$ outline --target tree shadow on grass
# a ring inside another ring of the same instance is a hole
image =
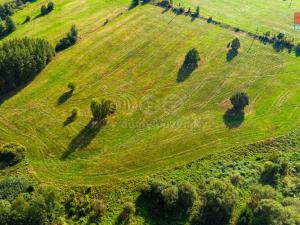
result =
[[[229,62],[233,60],[238,54],[238,51],[234,49],[230,49],[227,53],[226,58],[227,62]]]
[[[243,122],[244,120],[244,111],[237,111],[233,109],[228,109],[224,115],[223,116],[223,120],[227,128],[228,127],[230,129],[239,127]]]
[[[72,90],[68,91],[63,94],[59,97],[57,101],[57,105],[60,105],[64,103],[72,96],[73,92],[71,91]]]
[[[177,74],[177,81],[178,83],[183,82],[191,75],[194,70],[198,67],[197,64],[187,64],[183,63]]]
[[[98,122],[93,120],[89,120],[91,121],[81,130],[77,136],[73,138],[68,147],[66,151],[62,156],[61,159],[64,160],[68,158],[70,154],[71,154],[77,150],[78,149],[82,149],[88,146],[91,142],[96,136],[103,126],[106,125],[106,120],[100,121]]]

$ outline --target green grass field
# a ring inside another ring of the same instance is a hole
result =
[[[93,185],[148,175],[193,161],[215,151],[254,142],[286,133],[299,125],[299,112],[300,88],[298,72],[300,69],[299,58],[286,52],[276,53],[270,45],[264,45],[247,37],[199,20],[192,21],[189,17],[177,16],[158,7],[147,5],[126,12],[129,2],[124,0],[114,1],[76,1],[65,0],[56,2],[55,10],[48,15],[34,19],[39,13],[40,6],[48,1],[38,1],[31,4],[14,16],[19,29],[7,38],[27,36],[46,38],[54,44],[67,33],[72,23],[76,24],[79,30],[80,39],[76,45],[58,54],[50,64],[33,82],[0,105],[0,142],[16,141],[28,147],[27,159],[28,167],[27,172],[43,182],[60,184]],[[109,119],[107,124],[98,130],[89,130],[85,128],[91,117],[89,105],[93,97],[110,99],[117,103],[117,113]],[[237,127],[229,129],[223,121],[223,115],[230,106],[228,98],[237,91],[245,91],[249,94],[251,103],[246,110],[245,120]],[[198,48],[201,58],[201,65],[183,82],[177,82],[177,76],[185,55],[192,48]],[[226,45],[237,35],[241,41],[241,52],[230,64],[226,60]],[[71,81],[77,82],[77,88],[72,96],[63,103],[57,103],[67,91],[67,84]],[[66,126],[62,125],[74,107],[79,107],[81,112],[77,120]],[[288,32],[287,20],[281,21],[279,17],[274,29],[281,29],[281,24]],[[240,24],[247,24],[243,29],[252,29],[254,25],[248,24],[246,17]],[[33,20],[27,24],[21,24],[28,14]],[[226,19],[215,11],[210,11],[217,14],[214,18]],[[110,22],[105,26],[101,26],[107,17]],[[274,26],[265,22],[265,26]],[[67,154],[67,158],[61,159]]]
[[[264,1],[260,0],[222,0],[176,0],[175,3],[180,4],[187,8],[191,7],[193,11],[198,4],[200,7],[200,13],[205,16],[212,16],[213,19],[227,23],[245,30],[261,34],[267,31],[270,31],[276,34],[281,32],[287,34],[291,39],[296,38],[299,42],[300,38],[300,32],[293,29],[294,21],[294,12],[300,12],[300,1],[284,0],[268,0]]]

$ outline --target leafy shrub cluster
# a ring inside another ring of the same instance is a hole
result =
[[[87,195],[82,196],[78,197],[73,193],[72,192],[67,200],[66,200],[65,204],[66,218],[72,221],[77,221],[81,224],[88,224],[100,222],[102,217],[103,217],[107,209],[105,203],[101,200],[96,199],[92,199]]]
[[[112,101],[103,99],[102,99],[100,103],[97,99],[93,99],[91,103],[91,110],[93,117],[94,121],[101,121],[105,119],[108,115],[113,114],[116,110],[116,106]]]
[[[26,83],[34,78],[38,73],[42,71],[45,66],[50,62],[55,54],[53,48],[48,41],[41,39],[37,39],[23,38],[21,39],[16,39],[7,41],[3,43],[0,47],[0,94],[2,94],[12,90]]]
[[[12,201],[13,200],[21,193],[22,193],[26,192],[29,188],[30,186],[26,179],[25,179],[21,177],[8,177],[0,181],[0,199],[4,199],[8,201]]]
[[[295,47],[295,50],[298,48],[293,45],[293,41],[288,39],[285,34],[281,33],[275,34],[272,36],[270,32],[267,32],[262,35],[259,36],[259,40],[264,43],[269,43],[273,44],[273,48],[278,52],[282,51],[286,48],[290,53],[292,51],[293,47]]]
[[[142,197],[151,203],[151,210],[154,214],[158,215],[162,214],[166,216],[182,215],[187,213],[191,209],[195,202],[197,198],[197,192],[195,187],[189,183],[186,182],[178,184],[172,184],[165,182],[155,180],[151,180],[146,186],[142,188]]]
[[[41,15],[45,15],[51,12],[54,8],[54,3],[53,2],[49,2],[47,6],[43,5],[41,7]]]
[[[263,183],[269,184],[274,186],[278,184],[281,179],[282,178],[287,175],[288,169],[288,163],[282,159],[279,155],[276,155],[270,159],[270,161],[265,162],[263,170],[261,174],[261,179]]]
[[[237,202],[238,198],[238,193],[236,189],[230,182],[226,180],[213,179],[209,180],[205,186],[202,196],[203,201],[203,205],[198,214],[196,220],[195,224],[215,225],[216,224],[220,225],[224,224],[228,224],[232,214],[232,212]]]
[[[25,147],[15,143],[9,143],[0,147],[0,169],[3,169],[7,167],[12,166],[18,163],[24,158],[25,148]]]
[[[8,177],[0,181],[0,225],[43,225],[84,224],[99,224],[106,211],[106,206],[102,200],[90,199],[88,195],[86,195],[79,197],[72,193],[66,200],[62,198],[55,189],[45,186],[36,187],[36,191],[29,183],[26,179],[19,177]]]
[[[78,33],[77,29],[75,25],[72,25],[70,32],[68,33],[66,37],[62,38],[56,46],[55,48],[56,52],[62,51],[63,50],[75,44],[78,38]]]
[[[201,161],[183,168],[183,171],[179,170],[173,171],[170,177],[178,176],[187,172],[192,172],[183,176],[196,175],[193,179],[198,185],[194,187],[197,197],[189,211],[188,217],[175,217],[183,214],[185,208],[182,203],[178,204],[179,192],[178,185],[174,182],[158,181],[152,180],[142,189],[143,205],[150,205],[148,215],[155,215],[153,221],[163,220],[161,223],[179,224],[178,221],[190,221],[194,225],[226,225],[230,224],[245,225],[300,225],[300,219],[299,209],[300,199],[300,167],[299,163],[300,157],[300,153],[294,153],[289,155],[277,151],[263,156],[259,154],[256,156],[251,152],[248,157],[239,161],[234,157],[230,161],[227,157],[224,161],[206,160],[211,164]],[[272,163],[270,167],[264,165]]]
[[[298,213],[298,209],[300,198],[283,198],[280,193],[274,190],[271,186],[265,185],[258,185],[252,188],[252,192],[251,199],[244,211],[241,214],[238,221],[238,225],[296,225],[300,224],[300,217]]]

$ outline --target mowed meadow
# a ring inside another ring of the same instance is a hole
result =
[[[36,79],[21,90],[0,102],[0,142],[16,141],[28,147],[26,161],[29,165],[26,172],[45,182],[66,184],[93,185],[150,174],[198,159],[212,152],[250,143],[280,135],[296,128],[299,124],[299,108],[300,92],[299,73],[300,69],[299,58],[286,52],[276,53],[271,45],[265,45],[244,35],[227,30],[198,19],[192,21],[190,17],[180,16],[151,5],[146,5],[127,11],[129,1],[75,1],[65,0],[55,2],[56,8],[48,15],[34,19],[29,23],[21,25],[28,14],[33,18],[39,14],[39,7],[47,1],[39,1],[32,3],[13,17],[19,26],[8,38],[27,36],[44,38],[54,43],[66,34],[72,24],[77,24],[80,39],[74,46],[56,55],[54,59]],[[96,128],[87,127],[91,119],[90,103],[93,98],[113,100],[117,106],[117,112],[108,118],[107,124]],[[250,105],[246,108],[244,117],[235,122],[233,126],[225,114],[231,107],[229,97],[237,91],[246,91],[250,97]],[[198,68],[182,78],[181,69],[186,53],[193,48],[197,48],[200,54],[201,60]],[[240,40],[242,45],[238,55],[230,62],[226,62],[227,44],[237,36]],[[78,118],[72,123],[65,123],[74,107],[78,107],[80,111]],[[74,94],[68,95],[67,85],[71,80],[77,84]],[[107,18],[109,23],[103,25]]]
[[[186,8],[190,7],[193,11],[198,5],[200,8],[200,14],[207,17],[211,16],[214,20],[220,21],[250,32],[261,34],[269,31],[274,34],[283,33],[293,39],[300,40],[300,32],[293,30],[294,22],[294,12],[300,12],[300,2],[291,0],[264,0],[266,1],[258,0],[225,0],[221,1],[217,0],[175,0],[174,2]]]

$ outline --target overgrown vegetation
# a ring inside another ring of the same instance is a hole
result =
[[[55,54],[52,46],[46,40],[40,39],[36,39],[24,38],[22,39],[15,39],[4,42],[0,47],[0,94],[6,93],[25,84],[31,80],[40,72],[44,69],[47,64],[51,61]]]

